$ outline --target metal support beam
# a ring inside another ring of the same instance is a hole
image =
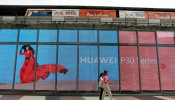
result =
[[[33,93],[35,93],[36,80],[36,76],[37,64],[37,59],[38,51],[38,47],[39,33],[39,29],[37,29],[37,41],[36,48],[35,61],[35,65],[34,76],[33,89]]]
[[[17,39],[16,47],[15,60],[14,68],[13,79],[12,88],[12,92],[14,92],[15,78],[16,72],[16,68],[17,58],[18,50],[19,36],[20,30],[18,28]]]

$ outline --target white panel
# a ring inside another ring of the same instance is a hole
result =
[[[145,16],[144,11],[131,11],[119,10],[119,17],[122,18],[145,18]]]
[[[79,15],[79,9],[58,9],[54,11],[52,11],[52,16],[73,16],[78,17]]]

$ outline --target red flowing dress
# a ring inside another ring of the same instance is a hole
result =
[[[28,51],[23,52],[25,53],[18,53],[21,55],[25,55],[26,58],[30,58],[25,60],[23,65],[21,69],[20,70],[20,82],[23,83],[27,83],[34,82],[34,75],[35,63],[35,59],[33,55],[32,51],[28,50]],[[58,64],[57,71],[55,71],[56,69],[56,64],[45,64],[43,65],[37,65],[36,76],[36,80],[35,80],[36,82],[40,79],[44,80],[45,79],[49,76],[50,73],[53,73],[58,72],[66,74],[66,72],[69,70],[67,69],[63,66]]]

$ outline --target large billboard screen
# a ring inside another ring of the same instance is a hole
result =
[[[160,90],[160,82],[162,82],[162,90],[175,90],[174,79],[174,61],[175,57],[174,52],[175,48],[170,46],[174,43],[174,32],[164,31],[151,32],[137,31],[128,31],[106,30],[83,30],[59,29],[61,30],[53,29],[0,29],[0,56],[0,75],[3,76],[0,80],[0,89],[12,89],[14,81],[14,90],[33,90],[35,85],[35,90],[55,90],[55,86],[58,91],[98,91],[98,75],[106,69],[109,73],[108,77],[112,80],[109,86],[112,91],[127,91],[152,90]],[[78,42],[82,45],[77,45]],[[158,49],[155,44],[157,43]],[[166,44],[172,44],[167,46]],[[34,80],[36,83],[34,86]],[[159,66],[160,68],[160,74],[159,71]]]

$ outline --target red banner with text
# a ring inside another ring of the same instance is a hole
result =
[[[101,10],[87,9],[80,9],[79,12],[79,17],[111,17],[116,18],[116,10]]]
[[[145,18],[148,19],[175,19],[175,12],[155,12],[149,11],[145,11]]]

